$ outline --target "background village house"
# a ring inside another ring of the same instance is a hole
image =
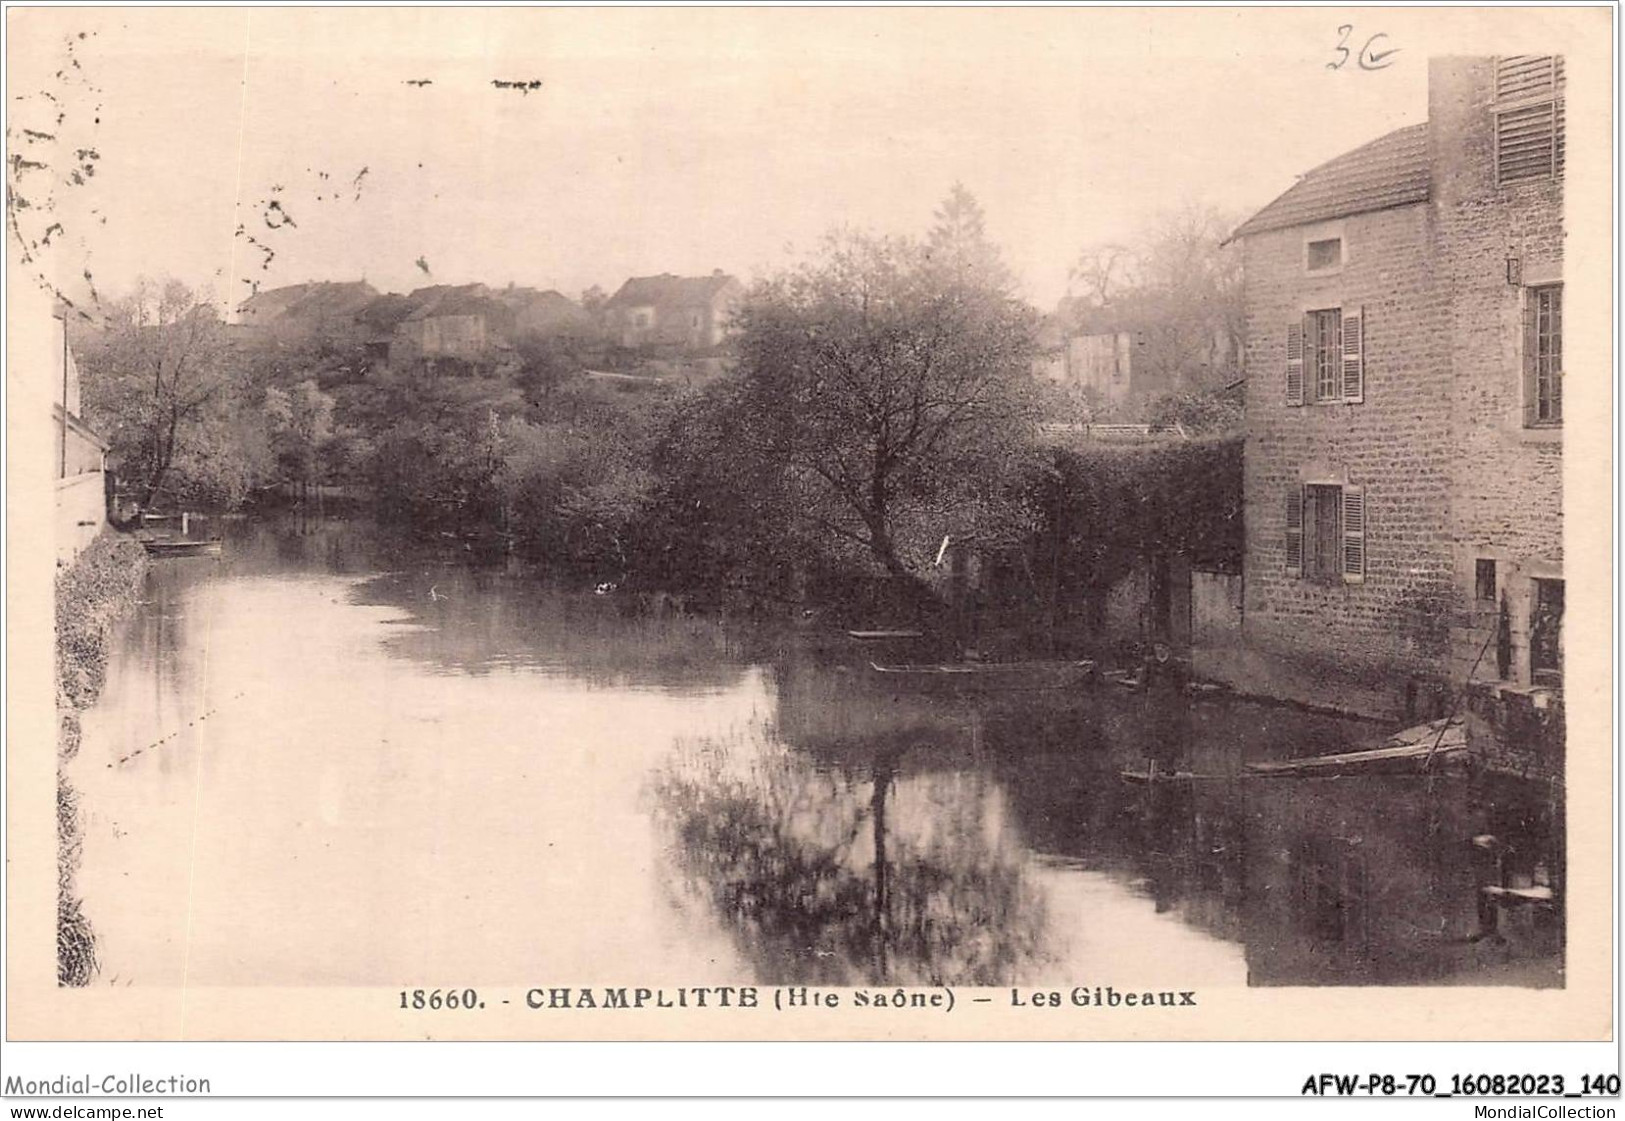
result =
[[[378,290],[364,280],[349,282],[317,282],[289,285],[257,292],[238,306],[237,323],[243,329],[286,334],[330,333],[348,328],[356,314],[379,297]]]
[[[590,316],[577,304],[559,292],[512,285],[495,289],[481,283],[427,286],[407,294],[379,293],[364,281],[292,285],[258,293],[240,305],[234,330],[248,345],[312,340],[331,345],[356,344],[370,366],[402,369],[418,365],[440,373],[471,373],[477,368],[491,369],[508,355],[520,337],[589,339],[596,333]]]
[[[389,344],[389,365],[397,370],[420,362],[436,369],[451,365],[466,369],[490,355],[497,347],[508,345],[514,331],[515,310],[496,298],[482,283],[459,286],[439,286],[416,290],[408,298],[414,306],[397,325]]]
[[[729,317],[743,294],[743,287],[737,279],[717,269],[708,277],[682,277],[671,274],[629,278],[604,305],[607,328],[621,346],[629,349],[663,346],[692,350],[708,350],[719,346],[727,334]]]

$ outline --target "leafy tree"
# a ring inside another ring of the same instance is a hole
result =
[[[1049,470],[1032,475],[1036,504],[1043,510],[1042,527],[1030,544],[1035,566],[1050,575],[1051,609],[1059,614],[1083,605],[1092,619],[1090,629],[1103,628],[1105,604],[1112,585],[1149,557],[1182,555],[1195,564],[1236,572],[1242,558],[1242,439],[1235,437],[1125,445],[1097,441],[1053,452]]]
[[[307,379],[288,391],[270,385],[264,392],[264,409],[279,464],[286,475],[295,481],[307,485],[317,480],[322,473],[322,454],[333,437],[334,399],[320,389],[314,379]]]
[[[335,393],[334,431],[345,435],[345,452],[356,465],[361,480],[373,488],[381,513],[389,517],[408,516],[425,523],[451,523],[459,526],[498,525],[500,514],[493,480],[501,459],[493,425],[524,411],[524,400],[515,386],[497,379],[444,377],[416,368],[398,372],[384,372],[362,384]]]
[[[934,213],[935,223],[927,237],[925,255],[932,268],[949,284],[973,286],[1008,295],[1014,290],[1014,279],[1003,261],[999,248],[988,239],[985,227],[985,213],[973,194],[957,181],[942,204]]]
[[[514,341],[519,365],[514,379],[528,405],[537,410],[546,412],[566,388],[579,380],[583,367],[572,353],[568,341],[555,336],[527,333]]]
[[[980,221],[955,195],[944,208],[955,220],[941,227],[936,250],[912,240],[845,234],[829,238],[823,257],[755,287],[739,311],[737,345],[751,435],[786,473],[795,513],[808,535],[878,565],[923,607],[935,599],[923,577],[944,535],[990,541],[1012,536],[1026,517],[1013,485],[1028,452],[1035,405],[1030,368],[1036,322],[1032,311],[1008,296],[994,258],[981,257]]]
[[[656,487],[635,535],[635,580],[653,586],[684,589],[706,602],[756,607],[769,600],[791,600],[798,594],[793,582],[817,550],[800,537],[785,473],[764,439],[740,439],[752,430],[753,397],[739,380],[725,379],[673,400],[658,424],[648,459]]]
[[[249,385],[291,389],[306,380],[314,380],[318,387],[326,390],[362,381],[369,365],[364,342],[345,331],[324,330],[305,333],[269,332],[232,340],[230,361]]]
[[[630,566],[627,537],[644,512],[654,488],[637,423],[628,417],[618,431],[560,422],[535,424],[517,417],[503,421],[496,436],[500,461],[494,476],[509,530],[527,553],[570,566],[624,574]]]
[[[420,417],[404,417],[383,429],[372,441],[364,478],[371,485],[381,512],[388,516],[407,516],[422,525],[495,525],[497,518],[492,488],[493,469],[491,450],[477,426],[450,427],[428,422]]]
[[[112,458],[119,473],[136,485],[139,504],[146,507],[164,491],[187,497],[194,490],[216,497],[240,497],[240,484],[253,473],[249,463],[221,463],[222,455],[242,459],[247,446],[231,435],[243,425],[241,387],[227,359],[223,326],[214,304],[182,283],[172,280],[160,285],[143,279],[130,297],[109,306],[106,328],[82,341],[79,350],[87,415],[93,424],[110,436]]]

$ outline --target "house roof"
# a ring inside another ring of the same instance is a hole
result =
[[[1231,239],[1345,216],[1423,202],[1429,198],[1430,184],[1427,151],[1427,127],[1426,122],[1398,129],[1302,174],[1297,183],[1233,232]]]
[[[243,302],[239,307],[240,313],[256,321],[264,322],[285,317],[302,318],[317,318],[352,315],[378,297],[378,291],[365,281],[350,282],[323,282],[289,285],[258,293]]]
[[[593,319],[580,305],[557,291],[511,286],[494,292],[495,297],[514,312],[516,329],[528,334],[570,334],[579,330],[586,331]]]
[[[407,296],[396,293],[385,293],[370,302],[356,313],[357,322],[368,328],[386,335],[393,331],[398,324],[414,310],[414,304]]]
[[[585,319],[585,313],[570,299],[555,291],[512,286],[502,289],[493,289],[484,284],[474,283],[465,285],[438,285],[416,289],[408,295],[387,293],[371,301],[355,315],[357,321],[377,334],[388,335],[402,322],[457,315],[480,315],[499,330],[511,329],[516,312],[525,311],[562,322],[568,319]]]
[[[493,290],[492,295],[506,305],[519,312],[564,317],[585,316],[582,308],[573,300],[554,289],[543,290],[527,287],[510,286],[503,289]]]
[[[452,315],[481,315],[502,317],[510,311],[484,284],[475,283],[461,286],[440,285],[414,290],[407,298],[414,304],[413,309],[405,318],[413,320]]]
[[[673,308],[711,305],[723,289],[737,282],[731,275],[718,272],[705,277],[680,277],[669,273],[656,276],[629,278],[607,302],[608,307],[650,306]]]

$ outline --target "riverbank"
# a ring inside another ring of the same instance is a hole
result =
[[[134,608],[149,563],[144,549],[132,536],[106,531],[84,550],[73,564],[58,572],[55,589],[58,738],[57,753],[58,903],[58,977],[60,985],[81,986],[88,984],[96,969],[94,936],[77,895],[74,882],[82,845],[77,793],[63,770],[78,752],[81,734],[80,713],[94,704],[104,684],[111,641],[118,623]]]

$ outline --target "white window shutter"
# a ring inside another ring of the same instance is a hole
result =
[[[1301,320],[1288,326],[1286,349],[1286,404],[1290,406],[1301,406],[1304,401],[1304,328]]]
[[[1364,348],[1366,325],[1362,306],[1344,310],[1342,318],[1342,399],[1349,404],[1363,402],[1364,371]]]
[[[1286,497],[1286,531],[1285,535],[1286,565],[1288,576],[1302,576],[1304,537],[1304,501],[1305,487],[1293,484],[1288,490]]]
[[[1342,491],[1342,574],[1345,583],[1359,584],[1364,582],[1366,566],[1366,509],[1363,487],[1345,486]]]

